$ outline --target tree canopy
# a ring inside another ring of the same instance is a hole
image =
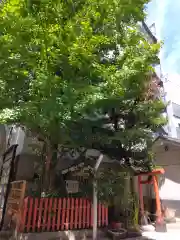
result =
[[[158,57],[159,45],[149,43],[140,31],[139,24],[145,18],[144,7],[148,0],[105,0],[101,1],[95,0],[11,0],[1,3],[0,12],[0,122],[21,124],[52,145],[57,144],[72,147],[94,148],[113,158],[129,163],[135,159],[142,163],[146,149],[147,140],[151,140],[153,132],[165,123],[161,115],[164,105],[160,99],[149,98],[147,94],[151,80],[151,75],[154,71],[152,65],[158,63]]]

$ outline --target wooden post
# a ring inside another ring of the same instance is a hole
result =
[[[159,190],[158,185],[157,176],[153,176],[153,182],[155,194],[156,202],[156,207],[157,221],[161,221],[162,214],[161,211],[161,204],[159,194]]]
[[[153,176],[153,182],[155,194],[156,200],[156,221],[155,228],[156,232],[167,232],[167,229],[166,224],[162,215],[161,209],[161,205],[159,193],[158,183],[157,176]]]

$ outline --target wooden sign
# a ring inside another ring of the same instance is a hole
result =
[[[8,197],[7,204],[7,208],[12,210],[13,213],[19,212],[22,207],[23,201],[25,196],[26,182],[27,181],[13,181],[15,182],[11,182],[11,186],[10,193]]]

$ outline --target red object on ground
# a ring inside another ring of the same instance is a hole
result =
[[[120,222],[112,222],[111,225],[112,229],[118,229],[122,228],[122,223]]]

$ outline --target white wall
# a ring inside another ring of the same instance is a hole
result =
[[[167,152],[158,153],[157,156],[157,164],[161,165],[164,168],[165,172],[164,177],[161,178],[162,182],[161,184],[160,182],[160,195],[161,199],[172,200],[180,200],[180,150],[178,151],[174,149],[175,150],[170,150]]]
[[[21,129],[23,128],[17,127],[14,126],[12,132],[11,131],[10,145],[17,144],[18,144],[17,151],[16,150],[16,155],[18,155],[22,152],[24,145],[25,134],[24,130]],[[6,128],[9,133],[8,129],[9,130],[10,130],[11,126],[10,128]],[[9,134],[7,134],[7,138],[9,138]]]
[[[164,175],[160,177],[159,186],[159,191],[160,197],[166,207],[176,210],[176,216],[180,218],[180,147],[171,144],[166,143],[162,145],[160,145],[160,144],[153,147],[153,148],[155,155],[155,159],[158,166],[162,166],[165,170],[165,174]],[[165,151],[165,145],[167,145],[169,149],[168,151]]]
[[[167,109],[169,122],[167,126],[165,129],[170,137],[177,138],[176,127],[178,127],[178,123],[180,123],[180,119],[175,118],[172,113],[172,107],[171,103],[173,102],[177,104],[180,104],[180,76],[177,74],[169,74],[167,77],[168,81],[163,81],[166,94],[166,100],[171,102]],[[148,13],[146,21],[148,26],[150,27],[150,29],[159,41],[166,40],[162,37],[164,33],[165,32],[161,32],[161,29],[164,24],[164,19],[163,19],[167,5],[168,4],[163,4],[167,1],[164,0],[160,1],[156,0],[152,0],[147,6],[147,13]],[[163,70],[162,75],[166,74],[170,72],[178,72],[176,71],[172,71],[173,67],[175,66],[174,63],[174,58],[170,58],[168,57],[165,62],[164,60],[165,60],[163,56],[165,48],[168,46],[164,45],[160,52],[159,56]],[[157,68],[156,71],[158,76],[159,76],[158,72],[160,72],[161,74],[161,70]],[[173,51],[171,51],[169,56],[172,55],[172,52],[176,53],[176,49]],[[153,23],[154,24],[152,29],[151,27]]]
[[[172,102],[180,105],[180,76],[176,75],[169,75],[168,78],[168,80],[164,81],[164,88],[166,96],[166,101],[170,103],[169,104],[167,108],[168,121],[168,130],[169,136],[174,137],[172,138],[177,138],[177,135],[176,128],[180,122],[180,119],[173,116]]]

